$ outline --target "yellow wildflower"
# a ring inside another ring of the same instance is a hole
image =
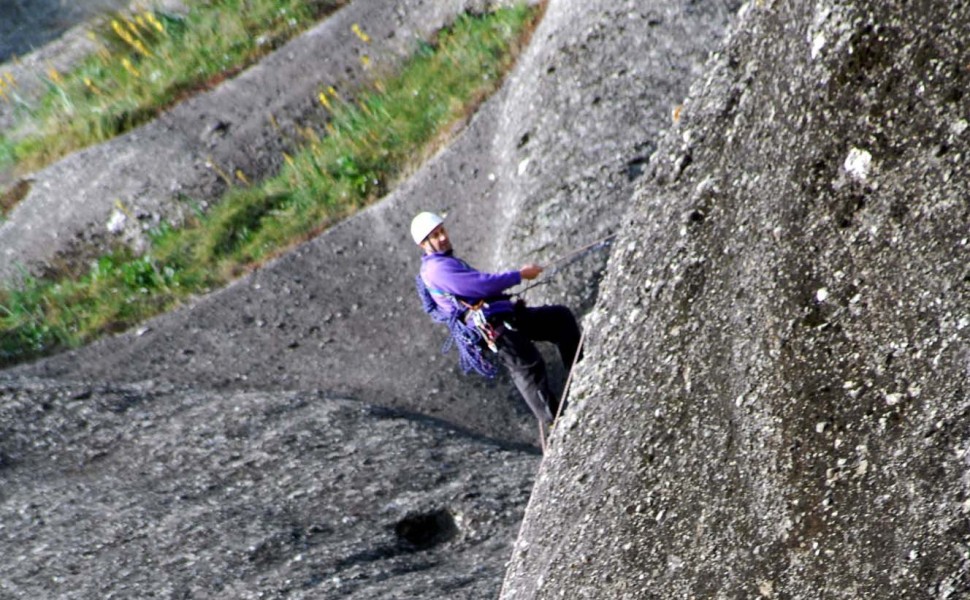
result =
[[[102,91],[98,88],[90,78],[86,77],[82,79],[84,83],[87,88],[96,95],[102,95]]]
[[[145,19],[160,33],[164,33],[164,28],[162,25],[154,15],[154,14],[150,12],[145,12]]]
[[[63,81],[61,76],[57,70],[51,65],[48,69],[48,76],[51,81],[56,84],[60,85]]]
[[[16,79],[12,73],[7,71],[4,75],[7,81],[11,87],[17,87],[17,83]]]
[[[368,67],[370,63],[370,57],[367,55],[363,55],[360,57],[360,61],[363,67]]]
[[[138,77],[141,75],[128,58],[122,58],[121,60],[122,64],[126,71],[127,71],[131,74],[136,77]]]
[[[247,178],[243,172],[239,169],[238,168],[235,172],[236,177],[245,184],[249,186],[249,182]]]
[[[316,131],[312,127],[308,126],[303,128],[301,132],[305,139],[309,140],[312,142],[316,142],[319,138]]]
[[[215,171],[219,176],[226,184],[227,186],[232,187],[232,181],[227,175],[224,170],[220,168],[218,164],[217,165],[211,156],[207,156],[205,166]]]
[[[327,91],[330,95],[337,99],[341,98],[340,97],[336,89],[332,86],[328,86]]]
[[[124,41],[137,51],[147,57],[151,55],[140,40],[136,39],[116,20],[112,20],[112,27],[116,34]],[[135,27],[127,21],[124,22],[132,28]]]
[[[288,153],[284,152],[282,154],[284,159],[288,165],[293,166],[294,166],[294,160]]]
[[[325,93],[320,92],[318,96],[319,101],[323,106],[329,110],[332,110],[332,107]]]
[[[135,218],[131,212],[120,199],[115,199],[115,206],[119,211],[125,215],[130,218]]]
[[[351,28],[355,35],[365,43],[369,43],[370,37],[365,33],[362,30],[358,24],[354,23]]]

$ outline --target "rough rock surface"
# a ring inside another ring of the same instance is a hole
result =
[[[469,598],[494,598],[534,476],[537,454],[466,435],[439,421],[312,393],[222,393],[126,386],[62,386],[38,381],[0,387],[0,548],[4,549],[0,596],[4,598]]]
[[[497,151],[502,158],[498,192],[504,217],[495,233],[499,238],[495,263],[513,267],[518,257],[531,257],[547,264],[617,231],[634,189],[663,131],[670,126],[672,110],[683,100],[688,85],[700,76],[705,61],[697,59],[720,46],[727,22],[739,5],[733,2],[551,2],[531,50],[513,75],[504,109]],[[598,282],[609,252],[592,253],[549,278],[526,297],[533,302],[560,302],[567,297],[571,305],[587,311],[595,300]]]
[[[572,408],[554,436],[552,451],[543,462],[501,598],[967,598],[970,594],[970,211],[969,53],[966,44],[970,7],[952,2],[790,2],[750,3],[728,47],[715,59],[707,76],[694,86],[677,125],[661,143],[615,249],[593,318],[587,356],[579,368]]]
[[[417,209],[445,210],[460,255],[486,270],[531,259],[549,260],[618,227],[646,158],[710,51],[718,46],[733,7],[723,2],[608,2],[553,1],[526,54],[501,91],[482,107],[458,138],[386,199],[223,290],[129,332],[69,353],[4,371],[0,493],[2,555],[19,557],[16,562],[0,562],[0,579],[14,599],[84,589],[76,597],[127,597],[115,561],[141,590],[158,583],[161,597],[244,597],[254,588],[268,597],[436,598],[495,597],[525,499],[518,477],[535,469],[535,423],[505,379],[492,386],[456,373],[455,356],[437,353],[445,335],[420,312],[412,287],[419,256],[407,237],[407,223]],[[580,262],[528,295],[529,301],[561,300],[581,312],[593,303],[605,253]],[[457,531],[433,548],[409,549],[390,533],[411,512],[450,532],[441,508],[452,513]],[[153,152],[145,127],[129,139],[82,153],[94,162],[71,158],[77,168],[104,168],[132,152]],[[94,219],[76,225],[83,235],[100,230],[104,223]],[[369,513],[359,521],[342,521],[366,503]],[[404,510],[383,510],[398,496],[408,499]],[[228,142],[221,149],[243,153],[253,148]],[[344,478],[317,474],[322,462]],[[270,484],[275,468],[287,477]],[[453,460],[468,451],[467,463]]]

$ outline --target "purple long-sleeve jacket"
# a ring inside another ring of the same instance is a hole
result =
[[[464,310],[461,306],[456,307],[452,297],[473,305],[483,299],[486,303],[484,310],[485,316],[512,311],[514,306],[512,301],[504,294],[505,290],[522,282],[521,275],[517,270],[494,274],[480,272],[456,257],[450,252],[425,254],[422,258],[420,272],[422,279],[440,308],[445,311]]]

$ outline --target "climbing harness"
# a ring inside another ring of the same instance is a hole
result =
[[[449,328],[450,336],[442,346],[442,353],[447,353],[452,346],[456,346],[459,356],[459,364],[464,374],[474,371],[489,379],[493,378],[499,373],[493,357],[486,354],[482,347],[483,341],[493,353],[497,351],[495,341],[499,334],[484,318],[484,303],[479,303],[479,307],[471,313],[473,321],[479,317],[488,329],[480,329],[477,324],[470,325],[464,320],[467,310],[443,311],[434,300],[432,292],[419,274],[416,278],[416,288],[424,310],[435,322],[444,324]],[[442,294],[446,293],[434,290]]]
[[[483,300],[473,305],[463,302],[460,303],[466,308],[466,313],[490,350],[495,354],[498,350],[496,343],[499,333],[497,329],[490,324],[485,316],[483,309],[488,306]]]
[[[496,341],[501,331],[489,323],[483,310],[489,306],[483,299],[473,305],[449,293],[425,286],[432,296],[439,295],[449,300],[458,312],[458,318],[463,320],[466,324],[470,323],[478,331],[482,340],[493,353],[498,351]]]

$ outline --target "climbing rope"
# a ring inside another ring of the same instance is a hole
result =
[[[551,277],[567,266],[571,265],[590,254],[611,245],[616,236],[615,233],[583,246],[558,258],[550,263],[543,271],[544,276],[541,280],[534,282],[515,293],[520,296],[530,289],[549,282]],[[557,410],[550,428],[555,427],[559,419],[567,397],[575,365],[582,350],[585,338],[585,330],[583,330],[572,363],[573,367],[568,374]],[[539,433],[542,450],[544,456],[547,449],[546,429],[541,420],[538,420]]]
[[[572,367],[569,372],[563,390],[562,395],[558,404],[556,413],[550,426],[550,430],[556,426],[561,415],[562,410],[567,398],[572,377],[575,370],[575,366],[584,345],[586,330],[584,329],[581,333],[575,354],[572,363]],[[541,420],[538,419],[540,439],[543,455],[545,455],[547,447],[546,437],[546,433],[542,424]]]
[[[442,347],[442,353],[447,353],[452,346],[456,347],[459,357],[459,364],[463,372],[467,373],[474,371],[489,379],[494,378],[498,372],[498,368],[492,357],[484,353],[479,343],[484,340],[488,343],[493,343],[482,337],[484,333],[475,327],[467,325],[462,318],[463,311],[442,311],[438,306],[420,275],[415,278],[416,288],[424,310],[435,322],[444,324],[448,327],[450,335]]]
[[[533,288],[539,285],[549,283],[551,277],[564,268],[575,263],[584,257],[596,251],[610,246],[617,235],[615,233],[586,245],[558,258],[547,265],[543,270],[543,277],[518,291],[516,295],[520,295]]]

